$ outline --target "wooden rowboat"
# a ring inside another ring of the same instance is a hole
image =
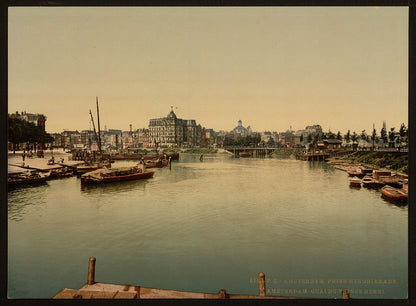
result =
[[[361,185],[361,179],[355,176],[355,178],[354,176],[351,180],[350,178],[350,186],[353,187],[359,187],[360,189]]]
[[[105,168],[109,168],[111,167],[111,163],[109,162],[105,162],[107,163],[95,163],[91,165],[87,165],[79,166],[76,167],[75,172],[78,174],[82,174],[100,169]]]
[[[169,165],[169,161],[165,159],[159,159],[155,160],[148,160],[143,163],[146,165],[146,168],[161,168]]]
[[[377,181],[375,181],[372,177],[368,176],[365,176],[362,180],[363,187],[370,188],[376,188],[378,185]]]
[[[357,177],[361,177],[365,176],[365,173],[362,172],[361,169],[347,169],[347,171],[345,172],[347,172],[349,176]]]
[[[81,175],[81,184],[94,184],[114,182],[127,181],[132,180],[147,179],[153,177],[154,171],[145,171],[145,167],[142,165],[140,166],[130,167],[114,169],[102,168],[104,169],[98,169]]]
[[[14,175],[9,175],[8,180],[8,185],[11,186],[24,185],[41,184],[46,182],[49,178],[49,173],[45,174],[41,173],[32,173],[26,174],[28,173],[24,173],[20,174]]]
[[[251,157],[252,155],[252,153],[248,152],[239,152],[239,157]]]
[[[380,189],[382,196],[390,200],[398,201],[403,202],[407,201],[408,197],[408,194],[401,190],[390,186],[388,184]]]

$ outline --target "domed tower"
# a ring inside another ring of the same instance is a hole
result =
[[[238,120],[238,126],[233,129],[234,133],[236,133],[242,135],[246,134],[247,133],[247,129],[242,126],[242,121],[240,120]]]

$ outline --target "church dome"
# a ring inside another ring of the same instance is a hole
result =
[[[233,129],[234,132],[243,133],[241,132],[245,132],[248,130],[242,126],[242,122],[240,119],[238,122],[238,126]]]

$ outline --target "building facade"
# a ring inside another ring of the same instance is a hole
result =
[[[172,109],[170,113],[165,118],[150,119],[149,124],[149,132],[148,147],[159,147],[163,148],[182,147],[194,147],[200,145],[201,133],[201,126],[196,124],[196,120],[186,120],[178,118]]]

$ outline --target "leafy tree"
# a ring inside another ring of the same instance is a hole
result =
[[[373,126],[373,129],[371,137],[372,142],[373,146],[373,150],[374,150],[376,138],[377,138],[377,134],[375,129]]]
[[[351,138],[350,130],[348,130],[346,134],[344,135],[344,139],[348,144],[350,142]]]
[[[54,141],[54,139],[51,135],[47,133],[41,128],[30,122],[17,118],[11,118],[9,115],[8,120],[8,139],[13,145],[13,151],[15,154],[16,145],[20,143],[26,142],[35,143],[50,143]]]
[[[328,139],[335,139],[336,135],[330,131],[328,131],[327,136]]]
[[[341,131],[338,131],[336,137],[337,140],[342,140],[342,136],[340,132]]]
[[[360,139],[365,141],[367,139],[367,135],[365,130],[362,130],[361,134],[360,135]]]
[[[380,137],[382,140],[384,144],[388,142],[388,138],[386,129],[383,127],[380,132]]]
[[[310,134],[308,134],[307,141],[309,143],[313,142],[312,141],[312,135]]]
[[[389,132],[389,137],[388,135],[390,142],[394,143],[394,141],[396,137],[396,134],[394,126]]]
[[[351,139],[353,142],[357,142],[358,138],[358,136],[355,131],[354,131],[351,137]]]
[[[408,129],[406,127],[404,123],[402,123],[400,127],[399,134],[401,138],[401,140],[404,140],[407,144],[408,140],[408,136],[407,138],[408,133]]]

